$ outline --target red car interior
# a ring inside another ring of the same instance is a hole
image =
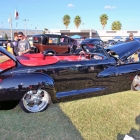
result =
[[[11,59],[8,60],[2,63],[0,63],[0,69],[4,70],[15,66],[15,62]]]
[[[44,56],[43,54],[39,53],[37,54],[25,54],[21,56],[17,56],[18,61],[22,64],[28,66],[34,66],[47,65],[57,63],[59,61],[76,61],[80,60],[80,56],[71,55],[67,56],[63,55],[65,56]]]

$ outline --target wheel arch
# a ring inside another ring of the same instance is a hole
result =
[[[45,55],[50,52],[52,52],[55,56],[56,52],[52,49],[47,49],[43,51],[44,56]]]

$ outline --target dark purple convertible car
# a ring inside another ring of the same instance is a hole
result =
[[[4,48],[0,47],[0,109],[10,109],[14,108],[18,103],[23,110],[24,111],[29,113],[40,112],[46,110],[50,103],[55,103],[73,100],[96,96],[104,95],[121,91],[132,90],[140,90],[140,64],[138,56],[138,52],[140,49],[140,42],[137,41],[116,45],[106,49],[99,45],[92,45],[92,39],[87,39],[80,44],[84,52],[80,54],[61,54],[52,56],[44,55],[40,53],[34,54],[26,54],[19,56],[14,56],[5,50]]]

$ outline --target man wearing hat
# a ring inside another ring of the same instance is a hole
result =
[[[133,38],[133,33],[131,33],[130,32],[129,37],[125,42],[128,42],[135,41],[134,36]]]
[[[21,40],[18,42],[18,48],[19,52],[18,50],[18,55],[27,54],[25,53],[30,53],[31,48],[30,45],[29,41],[26,39],[23,33],[24,32],[19,32],[18,34],[18,38]]]

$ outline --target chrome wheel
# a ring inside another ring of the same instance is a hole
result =
[[[140,90],[140,76],[138,75],[136,75],[133,80],[131,87],[131,90]]]
[[[29,113],[30,112],[32,113],[44,111],[49,106],[50,102],[50,96],[47,91],[40,89],[36,90],[38,91],[34,90],[31,90],[29,91],[25,94],[20,102],[20,105],[21,107],[24,111]]]

